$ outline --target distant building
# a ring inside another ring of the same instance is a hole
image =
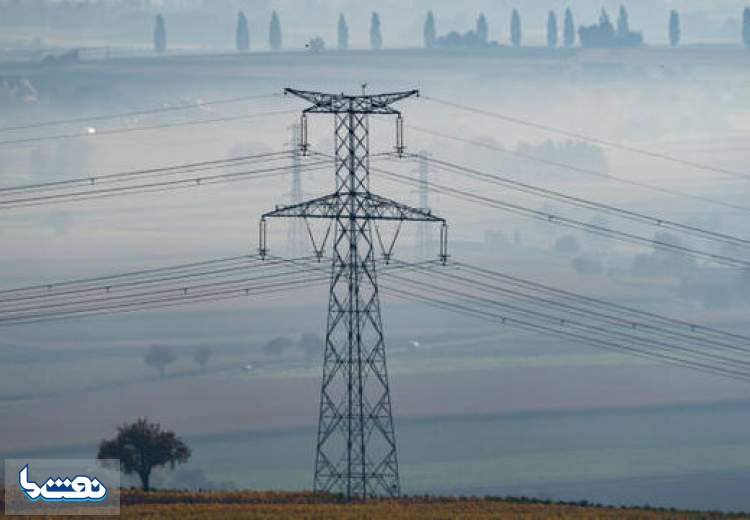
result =
[[[497,42],[488,40],[488,27],[485,15],[481,12],[476,23],[476,28],[462,34],[458,32],[454,31],[439,37],[435,38],[433,46],[439,48],[450,49],[473,48],[484,48],[492,46],[497,46]]]
[[[618,22],[618,31],[613,25],[606,10],[602,9],[598,24],[587,26],[581,26],[578,31],[580,42],[583,47],[598,48],[638,47],[643,45],[643,38],[642,33],[629,30],[626,20],[623,20],[622,13],[620,22]]]

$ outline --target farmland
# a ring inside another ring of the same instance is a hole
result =
[[[359,91],[361,81],[380,89],[421,88],[426,95],[459,101],[702,161],[721,150],[719,168],[743,168],[750,117],[746,107],[749,54],[740,49],[649,49],[631,50],[500,49],[487,53],[405,51],[173,56],[80,62],[69,66],[4,65],[5,73],[29,79],[42,102],[8,111],[6,125],[192,104],[246,96],[261,96],[237,106],[223,104],[98,122],[84,137],[8,143],[0,155],[4,184],[22,184],[267,152],[283,146],[300,105],[273,93],[285,87]],[[749,404],[746,384],[655,364],[472,319],[384,295],[383,306],[403,491],[408,494],[520,496],[632,506],[644,504],[691,509],[750,510]],[[0,458],[90,458],[118,424],[146,416],[181,435],[194,451],[191,461],[179,470],[156,473],[159,488],[306,490],[312,479],[322,355],[291,348],[281,353],[265,352],[265,344],[277,337],[324,333],[326,288],[315,287],[300,295],[113,316],[4,329],[0,359]],[[287,196],[289,180],[268,176],[242,189],[206,186],[165,197],[154,194],[9,214],[2,224],[4,288],[126,271],[243,253],[254,246],[257,217]],[[591,236],[572,236],[580,252],[558,250],[558,240],[572,239],[549,224],[471,210],[461,202],[434,194],[429,206],[451,220],[455,258],[620,303],[743,333],[746,310],[718,296],[723,282],[744,303],[746,288],[717,272],[715,285],[698,286],[669,270],[637,273],[638,259],[662,264],[656,252],[628,248]],[[478,147],[411,129],[408,138],[410,150],[440,150],[440,155],[563,191],[586,190],[585,195],[650,213],[667,213],[700,226],[729,226],[728,232],[745,233],[744,223],[730,215],[645,196],[631,184],[615,189],[614,180],[557,167],[541,168],[504,151],[568,150],[561,137],[489,118],[474,120],[423,99],[403,108],[414,125],[479,142]],[[124,517],[493,518],[497,517],[702,518],[706,515],[490,501],[413,500],[352,506],[298,503],[284,491],[270,504],[243,494],[152,494],[149,501],[166,497],[174,503],[146,505],[136,492],[123,510]],[[741,203],[742,188],[706,177],[683,177],[682,166],[650,163],[617,150],[599,151],[607,161],[591,165],[587,155],[570,152],[553,159],[640,182],[679,182],[685,189]],[[177,358],[162,376],[143,361],[150,346],[173,347]],[[332,171],[310,172],[303,185],[311,197],[328,192]],[[374,174],[373,182],[391,198],[416,203],[416,195]],[[316,150],[331,150],[330,121],[320,119],[311,130]],[[392,124],[373,123],[373,144],[390,150]],[[575,270],[574,259],[602,258],[600,271]],[[199,347],[214,352],[206,368],[197,366],[192,356]],[[415,253],[411,228],[398,248],[407,260]],[[274,253],[283,254],[284,227],[275,228]],[[273,110],[274,117],[236,119]],[[470,180],[462,189],[487,190]],[[714,93],[730,88],[720,104]],[[184,129],[197,120],[217,122]],[[457,182],[445,171],[445,185]]]
[[[691,512],[668,509],[603,507],[598,505],[542,502],[519,499],[433,497],[407,497],[400,500],[378,500],[366,503],[344,504],[332,496],[316,503],[309,492],[266,492],[244,491],[222,492],[193,492],[159,491],[146,494],[132,490],[123,490],[121,516],[125,518],[202,519],[256,519],[271,520],[293,518],[318,519],[367,519],[386,518],[396,520],[427,519],[471,519],[476,520],[500,518],[527,519],[614,519],[675,520],[741,518],[750,518],[747,514],[726,514],[711,512]]]

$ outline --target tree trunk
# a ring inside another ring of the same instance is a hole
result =
[[[142,490],[146,492],[150,491],[150,471],[144,471],[139,474],[142,484]]]

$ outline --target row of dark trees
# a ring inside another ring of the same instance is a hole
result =
[[[247,18],[243,11],[239,11],[237,19],[235,37],[235,47],[238,52],[244,53],[250,51],[250,35]],[[268,35],[269,48],[273,51],[280,51],[282,47],[282,32],[280,20],[277,11],[272,11]],[[167,49],[167,35],[164,17],[158,13],[155,18],[154,39],[154,50],[159,54],[165,53]],[[380,28],[380,19],[378,13],[372,13],[371,19],[370,40],[373,49],[382,49],[382,34]],[[348,37],[349,31],[347,23],[343,14],[340,14],[338,24],[338,49],[343,50],[348,49]],[[319,51],[324,45],[322,39],[316,38],[310,42]]]
[[[613,47],[640,46],[643,41],[641,33],[630,30],[627,10],[623,5],[620,9],[616,30],[612,24],[606,10],[602,10],[598,24],[580,27],[577,32],[583,47]],[[437,36],[435,16],[432,12],[428,12],[424,26],[424,47],[429,48],[478,47],[498,44],[488,41],[488,31],[486,17],[481,12],[477,20],[475,29],[463,34],[452,32],[444,36]],[[564,15],[562,41],[562,45],[567,48],[574,46],[576,41],[576,31],[572,11],[566,8]],[[557,14],[550,10],[547,20],[547,47],[556,48],[559,43],[559,30]],[[522,46],[522,26],[520,13],[515,9],[511,13],[510,28],[510,42],[515,47]],[[670,16],[670,41],[673,46],[679,42],[679,15],[673,10]]]
[[[643,35],[639,32],[630,30],[628,13],[626,7],[620,6],[616,28],[612,23],[606,9],[602,10],[597,24],[579,27],[576,31],[572,12],[569,8],[565,10],[563,24],[562,45],[567,48],[575,46],[577,33],[582,47],[635,47],[643,44]],[[489,29],[486,17],[482,12],[477,19],[475,29],[462,34],[455,31],[440,37],[437,32],[435,16],[431,10],[425,18],[423,39],[425,48],[478,47],[497,44],[488,40]],[[237,18],[235,45],[238,52],[248,52],[250,48],[250,37],[247,18],[241,10]],[[282,31],[278,14],[275,10],[271,16],[268,37],[270,50],[279,51],[282,47]],[[157,53],[162,54],[167,50],[167,38],[164,17],[159,13],[155,19],[154,48]],[[378,13],[372,12],[370,22],[370,47],[378,51],[383,45],[380,17]],[[515,47],[522,46],[522,24],[520,12],[515,8],[511,13],[510,28],[510,42]],[[680,44],[681,36],[680,17],[678,11],[672,10],[669,16],[668,30],[670,46],[675,47]],[[547,47],[556,48],[559,43],[559,33],[557,13],[550,11],[547,20]],[[340,13],[337,26],[337,49],[344,50],[349,49],[349,28],[344,15]],[[750,47],[750,6],[743,10],[742,25],[743,44]],[[324,46],[323,40],[318,37],[311,41],[312,50],[321,50]]]
[[[173,363],[177,360],[177,353],[173,348],[165,346],[151,346],[144,356],[144,362],[149,366],[157,370],[162,378],[164,377],[167,366]],[[197,365],[199,365],[201,369],[205,369],[212,355],[212,351],[204,346],[195,350],[193,355],[193,359]]]
[[[235,45],[238,52],[248,52],[250,49],[250,35],[247,18],[243,11],[238,12],[235,36]],[[154,41],[154,50],[159,54],[165,53],[167,49],[167,35],[164,17],[158,13],[155,18]],[[282,47],[282,32],[279,17],[276,11],[273,11],[269,26],[269,32],[268,36],[270,49],[278,52]]]

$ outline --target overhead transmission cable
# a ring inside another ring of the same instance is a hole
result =
[[[421,133],[454,141],[511,155],[550,166],[569,170],[574,172],[641,188],[680,198],[697,201],[726,208],[750,213],[750,206],[731,203],[713,198],[681,191],[614,175],[608,172],[603,172],[537,156],[529,153],[516,150],[511,150],[483,141],[456,136],[413,125],[408,125],[409,129]]]
[[[547,285],[534,281],[454,260],[452,264],[457,266],[459,270],[469,270],[493,279],[500,280],[509,285],[545,295],[554,297],[557,302],[564,301],[570,301],[579,304],[588,305],[595,309],[603,309],[614,313],[624,323],[634,328],[647,327],[651,324],[672,330],[688,332],[693,335],[702,334],[710,338],[719,338],[725,341],[733,341],[740,345],[744,345],[743,350],[750,352],[750,336],[732,333],[703,325],[650,312],[641,310]]]
[[[107,282],[103,285],[102,279],[88,282],[70,282],[57,285],[51,284],[42,288],[30,289],[18,289],[14,291],[8,291],[0,297],[0,311],[9,305],[14,309],[18,309],[18,302],[41,300],[45,302],[63,299],[69,304],[71,297],[79,297],[88,293],[101,294],[106,294],[123,289],[135,287],[157,287],[169,284],[173,287],[175,282],[179,280],[183,289],[197,279],[221,279],[247,271],[251,264],[259,259],[255,256],[244,256],[235,260],[217,261],[213,265],[213,269],[204,269],[209,264],[197,265],[192,268],[171,269],[155,276],[151,274],[147,275],[127,275],[122,281],[114,277],[103,279]],[[269,261],[266,266],[273,265]]]
[[[163,273],[172,273],[176,271],[181,272],[187,270],[202,269],[207,266],[219,265],[231,262],[250,260],[257,258],[257,255],[239,255],[228,257],[194,262],[172,266],[153,268],[117,274],[83,278],[51,283],[46,283],[0,290],[0,302],[5,295],[12,294],[18,294],[38,292],[44,293],[55,289],[87,284],[96,284],[101,282],[103,287],[110,285],[114,281],[136,277],[159,275]]]
[[[673,356],[654,354],[611,341],[594,338],[577,333],[557,329],[524,320],[514,318],[495,312],[489,311],[485,308],[453,303],[448,300],[427,296],[418,292],[405,290],[400,286],[396,287],[384,282],[381,286],[382,291],[406,299],[424,303],[433,307],[495,323],[557,338],[563,338],[613,352],[646,359],[651,361],[656,360],[668,365],[691,369],[724,377],[745,381],[750,381],[750,374],[741,375],[705,364],[685,361]]]
[[[84,131],[72,133],[50,135],[46,136],[24,137],[4,140],[0,140],[0,146],[14,145],[54,140],[88,137],[94,137],[104,135],[112,135],[128,133],[186,126],[192,126],[208,124],[213,124],[281,115],[287,115],[296,113],[296,111],[290,110],[275,110],[232,116],[228,116],[205,119],[200,119],[131,127],[89,131],[88,128]]]
[[[96,314],[154,308],[221,299],[227,296],[234,297],[248,295],[260,289],[267,290],[303,285],[313,279],[309,276],[301,276],[298,269],[284,268],[284,262],[276,261],[264,262],[256,255],[246,257],[254,262],[246,267],[248,273],[231,279],[204,281],[207,275],[214,274],[212,270],[194,273],[189,281],[184,280],[167,284],[146,279],[136,283],[127,283],[127,275],[117,275],[118,285],[104,282],[93,295],[91,286],[84,286],[76,297],[71,294],[73,290],[67,281],[58,285],[67,287],[67,296],[61,301],[53,291],[46,300],[7,307],[3,306],[0,312],[0,325],[10,325],[62,319]]]
[[[401,276],[395,273],[388,277],[397,281],[399,291],[413,287],[412,295],[431,298],[441,297],[441,305],[449,310],[459,309],[484,316],[490,316],[504,324],[516,325],[520,324],[551,335],[561,336],[599,346],[616,347],[620,352],[672,362],[698,369],[703,369],[745,379],[750,378],[750,360],[745,342],[745,348],[723,348],[715,343],[712,348],[705,348],[706,338],[699,336],[684,337],[675,342],[655,335],[649,327],[625,328],[612,328],[610,323],[595,312],[586,316],[585,308],[579,311],[577,320],[562,312],[560,308],[543,300],[537,307],[510,303],[495,297],[479,296],[482,292],[497,295],[496,287],[487,284],[487,277],[477,277],[470,286],[480,294],[470,293],[464,277],[457,277],[453,271],[435,266],[421,268],[429,273],[429,277]],[[493,308],[501,309],[502,314],[491,312]],[[383,287],[395,288],[386,283]],[[728,333],[727,338],[736,336]]]
[[[0,325],[17,325],[95,315],[219,300],[267,292],[327,282],[329,274],[325,268],[320,268],[316,256],[313,269],[313,257],[289,260],[272,257],[262,258],[257,255],[246,255],[164,268],[137,271],[110,276],[89,278],[4,290],[0,299]],[[384,270],[409,269],[413,267],[393,265]],[[307,269],[299,269],[307,264]]]
[[[182,111],[219,105],[232,104],[262,99],[266,99],[279,96],[282,94],[262,94],[203,101],[193,103],[165,106],[133,110],[124,112],[105,114],[97,114],[75,118],[41,121],[20,125],[6,126],[0,127],[0,132],[5,132],[41,128],[43,127],[87,123],[98,121],[126,118],[170,112]]]
[[[106,289],[94,297],[87,295],[83,298],[75,299],[68,294],[62,302],[58,300],[20,305],[16,305],[10,309],[0,308],[0,324],[5,320],[22,319],[36,313],[55,315],[57,314],[68,315],[75,311],[96,309],[118,308],[124,302],[131,306],[134,302],[147,303],[166,301],[171,301],[175,298],[190,297],[200,298],[222,294],[225,289],[232,289],[238,286],[244,287],[255,282],[270,283],[273,279],[295,276],[303,283],[306,277],[301,277],[297,270],[291,270],[275,272],[270,271],[270,267],[263,267],[268,271],[259,274],[238,276],[218,281],[214,280],[204,281],[206,273],[189,284],[149,284],[145,289],[130,287],[130,290],[122,290],[122,295],[118,290]]]
[[[316,171],[329,167],[328,161],[316,161],[297,165],[292,164],[251,169],[228,173],[193,177],[137,184],[46,195],[23,196],[9,199],[0,199],[0,209],[36,206],[63,202],[80,201],[105,198],[127,194],[137,194],[158,192],[262,178],[285,174],[298,169],[304,172]]]
[[[722,265],[750,269],[750,261],[688,247],[658,239],[647,237],[633,233],[615,230],[604,225],[600,225],[562,216],[548,211],[537,210],[484,195],[479,195],[472,192],[429,181],[427,184],[431,190],[462,200],[483,205],[533,219],[587,232],[595,235],[613,238],[623,242],[640,245],[644,245],[708,261]],[[383,176],[396,182],[412,186],[425,186],[423,182],[408,176],[379,168],[372,167],[371,171],[376,171]]]
[[[497,284],[505,275],[467,264],[440,266],[435,262],[411,263],[397,262],[381,268],[385,280],[394,280],[397,286],[385,285],[386,290],[449,310],[595,346],[617,352],[744,380],[750,377],[748,354],[747,348],[741,348],[734,344],[750,338],[620,306],[516,278],[507,278],[516,285],[553,293],[562,300],[576,300],[576,307],[533,295],[534,291],[517,294]],[[48,321],[217,301],[259,294],[270,294],[328,282],[327,268],[310,258],[287,260],[271,257],[262,262],[257,255],[247,255],[115,275],[39,285],[4,291],[5,300],[0,308],[0,325],[18,325]],[[621,314],[639,316],[635,329],[629,322],[618,328],[612,327],[612,322],[632,319],[602,314],[598,308],[607,306],[620,310]],[[51,293],[46,301],[18,306],[7,300],[8,295],[43,295],[45,291]],[[247,274],[220,273],[226,266],[245,261],[249,263]],[[420,273],[429,275],[425,281],[418,278]],[[497,299],[498,294],[517,302]],[[409,271],[411,275],[403,277],[397,273]],[[90,294],[96,284],[99,288],[95,295]],[[713,348],[700,349],[706,343]]]
[[[422,99],[467,112],[485,116],[514,124],[520,125],[571,138],[589,142],[624,151],[667,161],[701,170],[725,175],[750,181],[750,175],[732,170],[712,165],[684,159],[663,153],[636,147],[605,139],[600,138],[531,121],[476,107],[469,106],[430,96],[422,96]]]
[[[660,330],[666,332],[665,337],[652,334],[659,328],[647,326],[643,317],[647,316],[668,323],[678,323],[681,330],[684,326],[684,322],[634,310],[629,310],[641,318],[635,329],[630,321],[624,329],[609,329],[610,322],[599,312],[591,312],[584,308],[576,309],[578,315],[589,319],[579,323],[569,318],[550,314],[550,308],[557,313],[560,308],[543,298],[533,303],[548,305],[544,312],[470,294],[465,293],[467,278],[456,274],[451,263],[446,267],[437,262],[423,262],[418,264],[396,261],[398,265],[411,267],[410,274],[406,277],[394,271],[388,271],[382,276],[387,280],[395,279],[398,283],[396,291],[404,292],[404,287],[413,286],[417,292],[411,294],[425,299],[425,289],[435,292],[452,300],[440,302],[448,311],[475,306],[474,311],[486,314],[488,308],[497,307],[523,315],[528,320],[541,320],[542,324],[503,315],[501,323],[519,325],[526,329],[567,338],[616,351],[679,366],[744,380],[750,380],[750,357],[750,350],[746,348],[750,338],[689,324],[694,336],[678,332],[672,334],[662,326]],[[468,279],[474,287],[494,295],[502,294],[495,285],[489,284],[487,275],[481,275],[474,279]],[[706,331],[732,339],[742,338],[744,347],[716,341],[700,335]],[[680,343],[671,343],[663,338],[679,337]],[[700,349],[705,344],[714,344],[714,349]],[[429,274],[426,280],[419,279],[420,272]],[[463,304],[455,304],[455,298],[462,297]],[[693,341],[693,346],[686,346],[684,341]],[[386,280],[385,288],[392,289]],[[470,270],[475,266],[464,264]],[[579,295],[585,302],[588,298]],[[612,304],[618,308],[626,308]]]
[[[292,156],[292,150],[283,150],[281,151],[239,156],[223,159],[218,159],[158,167],[106,174],[50,181],[14,186],[0,187],[0,198],[15,193],[28,191],[53,190],[69,187],[99,185],[106,182],[122,182],[134,178],[171,175],[231,167],[250,162],[266,161],[281,158],[287,158]]]
[[[738,364],[750,369],[750,350],[747,343],[736,344],[725,341],[719,341],[701,335],[638,322],[623,320],[615,316],[587,308],[583,305],[572,305],[503,287],[497,280],[491,281],[485,276],[474,273],[457,274],[454,270],[437,269],[432,266],[427,266],[420,269],[426,274],[430,275],[431,280],[415,280],[412,274],[411,280],[403,282],[422,285],[433,290],[445,291],[449,294],[475,300],[485,306],[502,308],[506,311],[518,313],[558,325],[582,329],[604,335],[624,336],[634,341],[672,349],[677,349],[698,357],[706,357]],[[699,344],[701,348],[689,347],[689,342]],[[673,340],[678,340],[679,344],[668,344]],[[713,351],[704,347],[712,344]],[[475,294],[469,294],[466,290],[473,290]],[[491,296],[479,297],[477,293]],[[394,278],[403,278],[393,274]],[[504,299],[495,299],[500,295]]]
[[[680,223],[663,217],[658,217],[598,202],[518,181],[510,178],[487,172],[428,156],[418,155],[410,155],[416,159],[425,161],[441,170],[455,173],[478,180],[499,185],[503,187],[548,199],[553,200],[577,207],[597,211],[639,223],[643,223],[680,232],[689,235],[725,244],[742,247],[750,248],[750,240],[693,226]]]
[[[747,361],[740,361],[710,352],[704,352],[691,348],[647,338],[635,337],[609,330],[600,326],[591,325],[573,320],[558,324],[554,323],[553,317],[543,313],[531,311],[519,312],[511,306],[499,304],[489,305],[482,299],[474,299],[467,297],[462,293],[458,293],[459,303],[455,304],[456,296],[452,297],[455,305],[471,306],[475,309],[487,311],[497,307],[507,322],[522,322],[561,336],[607,346],[616,344],[622,353],[633,353],[661,360],[666,360],[718,371],[750,381],[750,373]],[[433,293],[443,298],[451,296],[448,292],[434,286],[413,287],[422,293]],[[402,288],[411,285],[407,282],[397,287]],[[522,317],[515,316],[514,312]],[[395,281],[403,282],[403,279]]]

